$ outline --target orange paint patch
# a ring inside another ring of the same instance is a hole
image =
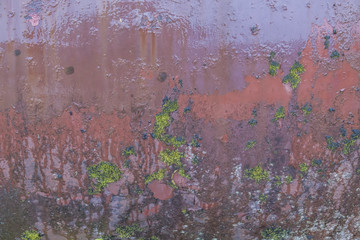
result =
[[[313,159],[318,158],[321,154],[326,148],[326,143],[325,138],[319,143],[314,139],[313,135],[309,134],[308,134],[301,137],[296,137],[295,135],[292,139],[292,143],[291,150],[292,150],[289,164],[296,166],[297,166],[302,163],[306,163],[309,164]]]
[[[204,203],[206,202],[201,202],[200,205],[201,208],[205,210],[207,210],[212,209],[218,206],[220,204],[216,202],[212,202]]]
[[[189,180],[186,178],[182,176],[176,172],[173,177],[173,180],[177,186],[182,187],[188,187],[189,183]]]
[[[144,208],[143,209],[143,215],[147,217],[147,216],[156,214],[158,213],[160,209],[160,205],[159,204],[153,205],[155,204],[151,204],[151,205]]]
[[[191,97],[194,102],[192,111],[196,116],[198,118],[203,118],[207,120],[225,119],[246,120],[250,118],[252,110],[258,103],[281,105],[287,108],[291,97],[291,92],[287,91],[285,86],[282,82],[280,74],[276,77],[267,76],[262,79],[257,79],[251,76],[244,77],[248,85],[243,89],[239,91],[233,91],[220,96],[219,92],[212,95],[204,95],[196,94]],[[182,107],[189,97],[181,95],[179,101]]]
[[[148,186],[153,193],[155,198],[162,200],[167,200],[172,198],[173,196],[173,188],[169,187],[168,185],[155,180],[156,181],[152,181]]]

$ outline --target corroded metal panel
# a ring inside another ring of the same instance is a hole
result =
[[[186,1],[52,0],[1,0],[0,8],[0,239],[90,239],[313,239],[360,239],[359,191],[360,171],[359,155],[360,123],[360,4],[358,0],[305,1],[263,0]]]

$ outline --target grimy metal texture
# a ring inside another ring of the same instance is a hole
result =
[[[290,0],[153,0],[145,1],[97,0],[0,0],[0,240],[26,239],[26,234],[32,234],[33,239],[62,240],[69,239],[241,239],[360,239],[360,170],[359,166],[360,110],[360,0]]]

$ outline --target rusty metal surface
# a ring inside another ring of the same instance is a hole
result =
[[[31,0],[23,1],[1,0],[0,8],[0,240],[19,239],[24,231],[34,229],[45,239],[95,239],[107,236],[119,239],[116,227],[137,224],[143,231],[135,234],[137,238],[182,239],[271,239],[268,230],[289,239],[360,239],[359,189],[360,173],[358,130],[360,126],[360,4],[358,0],[333,1],[237,0],[213,1],[184,1],[48,0]],[[99,194],[90,194],[88,190],[94,183],[89,177],[89,167],[102,161],[111,162],[122,171],[122,178],[108,185]],[[182,137],[186,143],[178,147],[170,146],[154,134],[157,116],[161,115],[166,99],[177,100],[178,109],[170,113],[171,120],[166,132],[172,136]],[[303,65],[306,72],[300,74],[301,80],[296,90],[282,81],[296,61]],[[162,152],[175,149],[183,154],[182,166],[167,166],[160,158]],[[249,169],[259,166],[269,173],[267,178],[257,182],[249,176]],[[146,177],[160,169],[167,169],[164,180],[146,183]],[[281,65],[275,77],[268,73],[272,59]],[[284,118],[276,119],[276,112],[283,105],[285,112]],[[123,155],[128,146],[133,146],[134,154]],[[181,168],[188,174],[189,179],[180,174]],[[275,57],[269,60],[272,51]]]

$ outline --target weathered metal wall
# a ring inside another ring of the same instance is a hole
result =
[[[46,0],[1,0],[0,8],[0,240],[19,239],[25,231],[35,230],[45,239],[109,239],[119,239],[121,227],[138,239],[274,239],[360,239],[359,189],[360,173],[359,163],[360,113],[360,4],[358,0],[330,1],[249,0],[195,1]],[[92,179],[91,168],[102,162],[111,163],[122,171],[121,178],[108,181],[105,188],[99,187],[100,177]],[[129,228],[138,224],[139,232]],[[161,179],[150,181],[148,176]]]

